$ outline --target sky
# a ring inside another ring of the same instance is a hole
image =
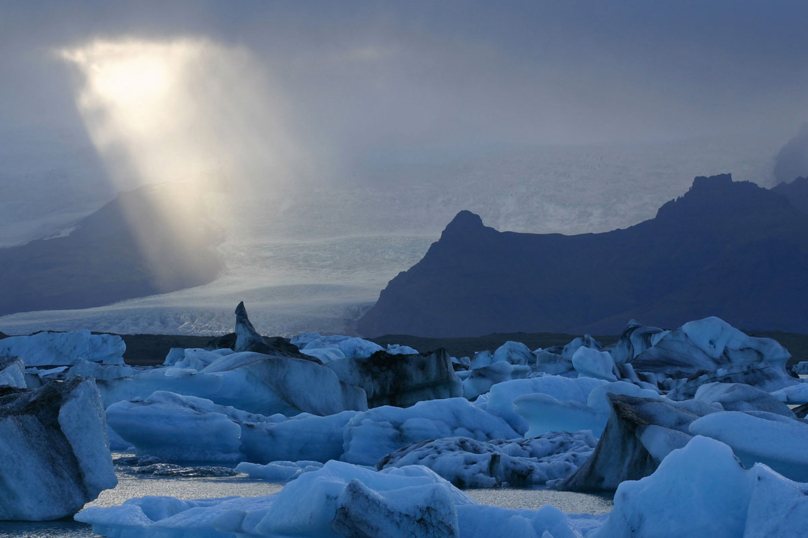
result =
[[[227,73],[233,86],[249,74],[265,77],[263,88],[278,109],[274,118],[302,159],[341,164],[420,151],[475,149],[520,144],[571,144],[663,140],[729,133],[796,129],[808,104],[808,37],[802,28],[808,9],[804,2],[713,1],[709,2],[239,2],[217,1],[167,2],[65,2],[33,1],[0,3],[0,133],[4,141],[18,133],[49,131],[56,146],[58,136],[80,136],[83,124],[75,102],[83,83],[75,68],[53,51],[76,49],[96,41],[162,43],[184,40],[208,43],[211,48],[252,55],[244,69]]]
[[[808,118],[807,3],[799,1],[508,1],[306,2],[249,0],[115,1],[0,0],[0,247],[69,232],[73,224],[123,191],[148,183],[187,181],[217,194],[210,216],[231,227],[223,251],[228,270],[213,288],[164,299],[183,321],[191,305],[224,304],[216,315],[229,324],[232,301],[259,287],[267,299],[266,320],[277,319],[278,286],[338,284],[363,288],[348,304],[368,303],[391,277],[415,263],[458,210],[470,209],[499,230],[576,233],[605,231],[650,219],[664,202],[685,192],[694,176],[731,172],[738,178],[770,183],[773,156]],[[163,203],[179,219],[198,207],[182,207],[182,198]]]

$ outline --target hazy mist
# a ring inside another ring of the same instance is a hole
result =
[[[229,268],[215,289],[231,293],[223,303],[261,286],[338,284],[363,290],[338,303],[368,303],[391,276],[415,263],[457,210],[472,209],[492,226],[519,231],[578,233],[624,227],[652,217],[661,203],[684,192],[694,176],[727,172],[768,186],[775,152],[798,130],[808,111],[808,35],[804,30],[808,6],[799,2],[464,2],[89,2],[3,1],[0,12],[0,247],[59,233],[124,190],[148,183],[187,181],[213,193],[209,216],[229,231],[221,252]],[[194,208],[177,196],[162,201],[180,222]],[[198,303],[207,291],[183,292]]]

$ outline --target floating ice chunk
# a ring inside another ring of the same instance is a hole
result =
[[[764,361],[756,364],[748,364],[719,369],[713,372],[690,378],[675,387],[668,393],[668,397],[674,400],[682,400],[694,398],[698,388],[705,384],[718,383],[737,383],[752,386],[767,392],[772,392],[787,387],[798,384],[798,380],[787,375],[781,369],[773,367]]]
[[[570,432],[589,430],[597,437],[601,435],[607,423],[611,408],[606,394],[618,394],[649,398],[660,398],[659,394],[655,391],[640,388],[635,385],[624,382],[614,382],[595,386],[589,394],[585,405],[575,401],[562,401],[545,394],[528,394],[515,399],[516,412],[528,422],[529,428],[525,434],[526,437],[533,437],[553,431],[565,431]]]
[[[553,375],[561,375],[574,370],[571,360],[564,357],[560,354],[552,352],[548,350],[537,350],[533,352],[536,356],[536,361],[535,370]]]
[[[808,361],[802,361],[791,368],[793,372],[798,375],[808,375]]]
[[[420,354],[417,350],[411,347],[403,345],[395,344],[388,344],[387,349],[387,353],[393,355],[409,355]]]
[[[133,444],[140,455],[152,455],[169,462],[229,462],[248,461],[256,463],[290,460],[314,460],[322,462],[339,458],[343,451],[343,429],[356,412],[345,412],[325,417],[302,414],[289,419],[281,415],[265,416],[249,413],[230,407],[218,405],[208,400],[165,392],[156,392],[145,400],[117,403],[107,408],[107,416],[110,424],[125,442]]]
[[[808,485],[790,481],[763,465],[755,465],[750,471],[741,467],[728,446],[716,440],[695,436],[684,448],[674,451],[665,458],[653,474],[638,481],[625,481],[618,487],[614,500],[614,508],[599,531],[592,534],[593,538],[620,538],[626,536],[657,538],[672,536],[701,536],[717,538],[791,536],[795,537],[804,535],[805,521],[808,516]]]
[[[9,356],[18,356],[27,367],[34,366],[72,365],[80,358],[93,362],[100,362],[106,364],[124,364],[123,355],[126,349],[126,345],[120,336],[107,334],[93,335],[87,330],[61,333],[51,332],[43,332],[28,336],[18,336],[5,338],[0,341],[0,357]]]
[[[712,371],[722,368],[768,362],[771,366],[785,374],[785,365],[791,354],[773,339],[751,337],[736,329],[717,317],[710,317],[701,320],[689,322],[665,335],[653,346],[638,355],[632,362],[635,370],[643,372],[654,372],[677,378],[687,377],[701,370]]]
[[[339,535],[352,537],[369,536],[405,536],[413,538],[453,538],[459,536],[458,519],[451,491],[439,483],[385,491],[376,491],[368,487],[361,480],[353,479],[338,497],[335,516],[330,525],[332,530]]]
[[[690,432],[694,435],[701,435],[713,438],[728,444],[744,465],[750,467],[757,462],[764,463],[779,473],[794,480],[808,481],[808,424],[800,420],[770,413],[756,412],[755,416],[740,412],[724,412],[703,417],[690,424]]]
[[[591,454],[598,441],[588,432],[553,432],[532,439],[477,441],[466,438],[448,438],[422,441],[405,447],[386,456],[377,464],[377,468],[399,467],[409,465],[425,465],[459,488],[476,488],[502,486],[523,487],[544,485],[548,480],[562,479],[574,472]]]
[[[547,375],[540,377],[508,381],[496,384],[492,386],[487,398],[476,400],[475,405],[503,419],[515,430],[521,434],[525,434],[530,426],[527,420],[517,412],[514,403],[518,397],[529,394],[543,394],[551,397],[559,401],[576,402],[586,407],[589,394],[596,386],[608,384],[605,380],[585,377],[575,378],[568,378],[559,376]]]
[[[573,538],[590,537],[602,524],[606,517],[605,515],[574,514],[566,514],[554,506],[546,505],[537,510],[509,509],[492,506],[476,505],[457,505],[457,511],[461,538]]]
[[[615,363],[620,364],[629,363],[642,352],[655,345],[669,332],[655,327],[649,327],[643,326],[635,320],[631,320],[627,325],[612,353]]]
[[[465,437],[485,441],[492,439],[510,439],[522,437],[502,419],[475,407],[462,397],[420,402],[406,409],[386,406],[356,414],[347,425],[344,436],[345,453],[341,456],[343,461],[365,465],[374,465],[384,456],[416,441],[449,437]]]
[[[6,386],[18,388],[27,388],[25,377],[25,368],[22,360],[16,357],[0,357],[0,386]]]
[[[800,405],[808,403],[808,383],[801,383],[786,387],[771,393],[772,396],[778,399],[778,400],[787,404]]]
[[[496,350],[492,357],[492,363],[503,361],[517,365],[528,365],[535,364],[536,358],[532,352],[525,344],[512,341],[507,341]]]
[[[687,426],[700,417],[719,410],[703,402],[672,402],[658,397],[644,398],[623,395],[607,394],[612,410],[593,456],[568,478],[555,485],[561,489],[581,491],[604,490],[613,490],[624,480],[639,479],[652,473],[663,459],[673,450],[683,446],[692,438]]]
[[[530,367],[525,365],[514,365],[505,361],[498,361],[488,366],[474,369],[468,372],[468,376],[463,382],[463,396],[470,400],[474,400],[480,395],[489,391],[493,385],[515,379],[524,379],[531,371]]]
[[[725,411],[765,411],[793,418],[794,416],[790,409],[773,395],[749,385],[733,383],[712,383],[699,386],[694,399],[708,403],[716,402],[721,404]]]
[[[598,351],[597,349],[581,346],[574,354],[571,359],[574,368],[581,376],[591,377],[608,381],[617,381],[617,377],[614,374],[615,364],[611,356],[608,352]]]
[[[419,355],[391,355],[383,351],[374,353],[371,357],[352,357],[330,362],[325,366],[334,371],[342,383],[359,387],[366,393],[368,406],[394,405],[400,407],[406,407],[425,400],[457,397],[462,395],[462,385],[455,372],[450,358],[444,349],[440,349],[429,354]]]
[[[208,399],[220,405],[232,406],[250,412],[268,415],[279,413],[289,416],[304,412],[320,415],[335,414],[347,409],[367,409],[366,397],[362,389],[341,383],[334,371],[316,363],[291,357],[269,356],[257,353],[243,352],[220,357],[200,372],[196,370],[170,367],[147,370],[130,378],[99,382],[99,387],[106,405],[125,400],[145,399],[156,391],[165,391]]]
[[[302,474],[308,472],[315,471],[323,467],[323,463],[313,461],[301,460],[296,462],[288,461],[279,461],[263,465],[259,464],[245,462],[241,463],[236,466],[236,472],[247,474],[251,477],[249,478],[267,480],[265,481],[280,483],[287,483],[297,478]]]
[[[122,438],[136,446],[138,455],[149,455],[172,462],[190,462],[194,461],[217,462],[238,462],[244,458],[241,450],[241,426],[231,418],[237,412],[232,407],[230,413],[222,406],[217,406],[208,400],[181,396],[168,392],[158,391],[143,401],[124,401],[113,404],[107,410],[107,419],[110,425]]]
[[[379,351],[384,350],[381,346],[373,342],[356,337],[352,337],[339,335],[333,336],[322,336],[308,341],[302,349],[303,352],[308,352],[319,349],[332,349],[337,351],[347,358],[366,358]]]
[[[67,370],[67,377],[79,376],[84,377],[92,377],[98,380],[105,380],[118,379],[131,376],[137,374],[141,370],[124,365],[104,365],[82,359],[78,359],[73,366]]]
[[[232,350],[226,350],[231,353],[222,354],[215,351],[211,351],[195,348],[189,348],[184,350],[183,357],[177,360],[173,366],[177,368],[189,368],[198,371],[202,370],[223,356],[233,353]]]
[[[430,503],[436,502],[436,513],[432,515],[438,521],[452,521],[451,513],[456,505],[475,504],[468,497],[428,469],[416,466],[390,469],[378,472],[333,460],[317,471],[306,473],[288,484],[261,513],[222,514],[213,523],[218,530],[236,533],[281,536],[327,537],[336,536],[332,524],[342,507],[344,513],[339,516],[340,524],[337,529],[344,535],[355,536],[410,536],[416,529],[412,526],[414,514],[427,512]],[[344,491],[354,482],[361,483],[364,489],[343,495]],[[386,514],[387,524],[377,518]],[[376,515],[368,513],[375,508],[379,511]],[[377,528],[380,534],[374,534],[370,528]],[[436,488],[442,489],[444,493],[436,493]],[[354,513],[351,518],[347,512]]]
[[[106,436],[106,426],[100,397],[93,381],[75,378],[61,383],[51,382],[36,390],[7,389],[0,399],[0,456],[4,464],[0,467],[0,520],[22,520],[37,521],[63,518],[76,512],[86,503],[95,499],[102,490],[114,487],[117,482],[113,468]]]
[[[317,358],[324,364],[337,360],[344,359],[345,355],[337,347],[323,347],[325,348],[307,349],[301,350],[301,353]]]
[[[476,352],[471,359],[470,364],[470,369],[475,369],[485,367],[491,365],[493,361],[493,354],[487,350],[483,350],[485,351]]]
[[[587,334],[583,337],[577,337],[565,346],[564,347],[561,353],[563,357],[571,361],[575,353],[582,347],[590,348],[599,351],[603,350],[603,346],[594,338]]]
[[[754,473],[743,469],[738,463],[729,447],[712,439],[695,437],[683,449],[674,451],[665,458],[653,474],[638,481],[624,481],[617,489],[614,500],[614,508],[600,531],[596,534],[597,538],[618,538],[632,535],[647,538],[678,536],[709,536],[713,538],[735,538],[744,535],[748,507],[753,488]]]

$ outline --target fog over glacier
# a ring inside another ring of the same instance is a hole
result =
[[[774,156],[805,120],[808,62],[798,6],[775,5],[763,16],[751,4],[728,2],[701,5],[637,6],[630,13],[593,3],[514,3],[508,11],[474,3],[351,6],[204,2],[126,6],[87,2],[70,8],[48,1],[0,4],[0,67],[7,82],[0,89],[0,247],[69,233],[75,223],[120,193],[143,185],[184,181],[208,196],[207,208],[188,208],[182,196],[164,200],[166,212],[203,211],[225,231],[219,250],[227,268],[217,281],[204,286],[88,310],[24,313],[0,318],[0,330],[9,333],[78,328],[122,332],[213,334],[232,327],[232,305],[244,299],[261,331],[288,335],[305,330],[345,332],[391,278],[416,263],[456,213],[468,208],[497,230],[570,234],[606,231],[652,218],[661,204],[686,192],[694,176],[731,172],[736,179],[771,185]]]

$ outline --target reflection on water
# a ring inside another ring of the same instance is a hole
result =
[[[252,480],[245,477],[185,478],[166,477],[160,478],[144,478],[118,473],[118,487],[102,492],[99,498],[86,506],[113,506],[121,504],[128,499],[151,495],[176,497],[182,499],[212,498],[234,496],[262,496],[279,492],[284,485]],[[476,489],[465,492],[478,503],[508,508],[536,510],[544,505],[551,504],[568,513],[606,513],[611,510],[612,502],[609,498],[595,495],[547,490],[501,489]],[[90,526],[70,520],[32,523],[22,522],[0,522],[0,537],[48,538],[85,538],[96,537]]]

